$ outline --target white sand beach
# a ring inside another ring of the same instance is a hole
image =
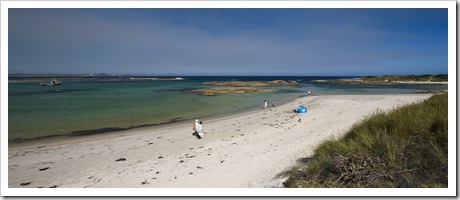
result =
[[[192,136],[193,119],[188,123],[179,123],[156,127],[151,127],[95,136],[82,137],[72,140],[51,141],[45,144],[26,143],[8,147],[8,188],[47,188],[51,187],[64,188],[254,188],[281,187],[285,178],[276,176],[295,165],[299,159],[312,156],[314,150],[322,141],[343,135],[354,124],[377,110],[388,111],[398,106],[423,100],[429,98],[431,94],[396,94],[394,95],[332,95],[303,97],[289,103],[272,108],[262,109],[262,102],[260,110],[218,118],[203,119],[204,138],[200,140]],[[300,114],[292,112],[299,104],[308,107],[308,113]],[[298,122],[299,116],[303,121]]]

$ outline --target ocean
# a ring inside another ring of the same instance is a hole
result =
[[[288,102],[305,95],[310,91],[315,95],[344,94],[391,94],[412,93],[426,89],[447,89],[447,85],[417,85],[345,84],[310,82],[314,80],[339,79],[356,77],[273,77],[181,77],[177,81],[175,77],[123,76],[53,76],[63,83],[56,86],[40,86],[41,81],[51,81],[51,76],[15,76],[9,77],[8,90],[8,141],[18,141],[56,136],[80,136],[157,125],[204,118],[216,117],[249,110],[261,109],[265,99],[270,103],[274,101],[279,105]],[[212,86],[201,84],[206,81],[236,81],[250,80],[297,80],[300,84],[293,86],[268,86],[276,88],[277,92],[265,92],[234,94],[217,94],[209,97],[189,90]]]

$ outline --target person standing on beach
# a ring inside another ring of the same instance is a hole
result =
[[[264,104],[264,109],[268,108],[267,107],[267,101],[265,99]]]
[[[197,135],[196,135],[198,139],[202,139],[203,135],[203,129],[201,124],[203,123],[201,122],[200,121],[198,125],[197,123],[196,131],[197,129]]]
[[[194,134],[193,132],[192,136],[193,135],[197,136],[198,135],[197,126],[199,125],[199,121],[200,120],[196,119],[193,125]]]

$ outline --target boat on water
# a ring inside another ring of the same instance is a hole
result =
[[[40,85],[43,86],[56,86],[61,85],[62,82],[57,80],[58,79],[53,78],[49,83],[41,82]]]

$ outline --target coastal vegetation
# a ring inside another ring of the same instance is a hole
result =
[[[448,187],[448,97],[447,93],[433,96],[423,102],[407,105],[387,113],[378,111],[361,122],[356,124],[343,137],[323,142],[314,152],[312,157],[301,159],[299,165],[284,173],[290,177],[283,183],[285,187],[342,188],[368,187],[373,188],[389,187],[420,188]]]
[[[367,82],[384,82],[399,81],[403,81],[424,82],[447,82],[448,80],[448,75],[446,74],[442,74],[434,75],[430,74],[427,74],[423,75],[406,75],[408,76],[394,75],[374,76],[365,76],[360,79]]]
[[[348,79],[338,79],[318,80],[314,80],[311,82],[325,82],[329,83],[352,84],[417,84],[440,85],[444,85],[448,84],[448,74],[439,74],[435,75],[429,74],[424,75],[409,75],[405,76],[399,75],[395,75],[373,76],[366,76],[358,78]]]

